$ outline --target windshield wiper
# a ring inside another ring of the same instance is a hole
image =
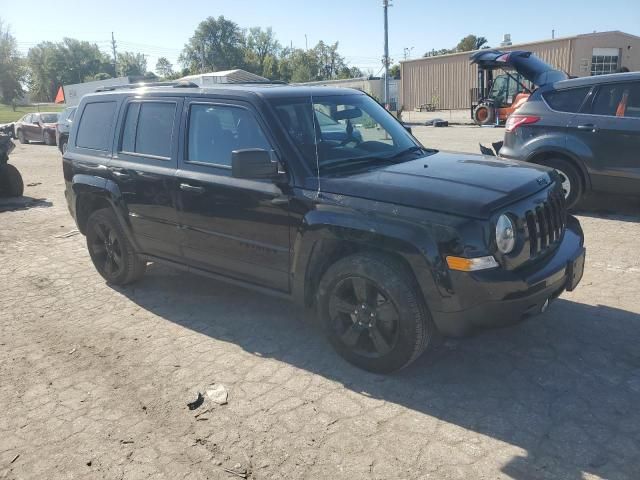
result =
[[[395,160],[406,155],[413,153],[419,153],[432,154],[436,152],[435,150],[425,148],[420,146],[414,145],[403,150],[387,158],[391,160]]]

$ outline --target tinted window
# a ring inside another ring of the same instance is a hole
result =
[[[626,106],[624,110],[624,116],[627,117],[640,118],[640,82],[635,84],[631,84],[629,88],[627,101],[626,102]]]
[[[578,88],[566,90],[557,90],[548,92],[543,95],[546,101],[552,109],[557,111],[577,113],[591,87],[584,87],[582,88]]]
[[[75,108],[71,108],[69,112],[67,118],[70,121],[72,121],[75,115],[77,109]]]
[[[121,151],[130,152],[167,158],[171,157],[172,138],[176,104],[164,102],[129,103],[125,119],[122,135]]]
[[[592,113],[600,115],[640,118],[640,84],[632,83],[620,83],[611,85],[603,85],[600,87],[595,100]]]
[[[87,103],[82,114],[76,137],[76,145],[79,147],[105,151],[110,150],[110,133],[116,107],[116,102],[96,102],[96,103]]]
[[[270,146],[254,116],[246,109],[237,107],[205,105],[192,105],[190,109],[189,122],[187,160],[230,166],[232,151],[241,149],[256,148],[271,150]]]

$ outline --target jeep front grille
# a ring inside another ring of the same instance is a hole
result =
[[[560,240],[564,231],[566,224],[566,214],[565,199],[562,192],[552,191],[546,201],[536,207],[535,209],[529,210],[525,213],[525,227],[528,232],[530,255],[532,257],[539,255]]]

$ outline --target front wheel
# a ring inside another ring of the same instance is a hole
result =
[[[561,158],[551,158],[536,162],[540,164],[554,169],[560,177],[565,198],[567,208],[571,208],[575,206],[581,198],[583,194],[583,186],[580,173],[570,162]]]
[[[43,140],[45,144],[46,145],[51,146],[56,145],[55,134],[51,132],[44,132],[43,135]]]
[[[327,270],[320,283],[318,297],[318,307],[329,341],[338,353],[349,362],[365,370],[376,373],[388,373],[404,368],[420,356],[426,349],[435,333],[435,327],[411,277],[401,265],[393,259],[379,254],[356,254],[337,261]]]
[[[146,263],[138,257],[114,213],[111,209],[100,209],[91,214],[86,224],[86,240],[90,256],[96,269],[107,282],[116,285],[123,285],[131,283],[142,277],[146,268]]]

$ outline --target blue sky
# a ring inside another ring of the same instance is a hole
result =
[[[114,31],[119,49],[145,53],[149,59],[148,68],[153,69],[158,56],[165,56],[175,63],[182,47],[200,21],[208,16],[224,15],[244,28],[255,26],[272,27],[281,43],[305,48],[305,33],[310,47],[321,39],[327,42],[340,41],[340,53],[353,65],[377,73],[380,69],[383,50],[382,0],[324,0],[312,1],[277,0],[270,2],[251,0],[183,0],[179,2],[142,0],[77,1],[67,0],[60,5],[47,2],[30,2],[28,8],[0,8],[0,18],[10,25],[22,51],[44,40],[58,41],[67,36],[98,43],[103,50],[109,51],[110,32]],[[514,43],[550,38],[552,28],[558,37],[595,31],[620,30],[640,36],[640,0],[550,0],[488,2],[465,0],[447,1],[419,0],[394,0],[389,12],[390,34],[390,55],[395,62],[403,58],[404,48],[412,48],[411,57],[418,57],[428,50],[455,46],[459,39],[470,33],[488,37],[490,46],[497,46],[505,33],[511,33]]]

